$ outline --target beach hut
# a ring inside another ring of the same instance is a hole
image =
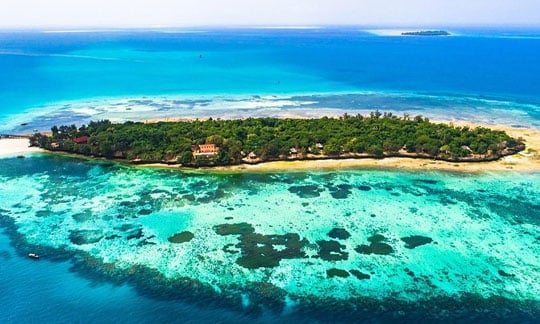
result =
[[[87,136],[81,136],[83,137],[78,137],[73,139],[73,142],[76,144],[86,144],[88,141],[89,137]]]
[[[194,151],[195,156],[213,156],[218,154],[219,148],[214,144],[201,144],[196,147],[195,152]]]

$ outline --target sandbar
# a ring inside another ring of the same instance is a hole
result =
[[[42,149],[37,147],[29,147],[29,140],[25,138],[2,138],[0,141],[0,158],[8,157],[12,157],[20,155],[29,154],[27,153],[46,152]]]

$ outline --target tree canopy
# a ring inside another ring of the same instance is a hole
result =
[[[116,124],[106,120],[91,122],[78,128],[74,125],[53,127],[49,136],[37,134],[32,138],[33,144],[51,150],[58,150],[99,157],[123,159],[134,161],[179,163],[190,166],[207,165],[226,165],[242,163],[252,151],[258,161],[315,158],[369,156],[373,157],[396,156],[417,156],[454,161],[477,160],[491,160],[523,149],[523,145],[504,132],[481,127],[473,128],[434,123],[420,116],[410,118],[406,115],[400,118],[391,114],[377,112],[371,113],[370,117],[345,115],[339,118],[296,119],[256,118],[225,120],[215,119],[173,122],[140,123],[130,122]],[[214,156],[197,157],[193,152],[199,144],[213,144],[220,149]]]

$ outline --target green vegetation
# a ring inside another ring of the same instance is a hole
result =
[[[503,132],[482,128],[454,127],[450,125],[432,123],[420,116],[409,118],[406,114],[402,119],[387,113],[373,112],[370,117],[345,115],[339,118],[299,119],[253,118],[238,120],[219,120],[210,119],[202,121],[142,123],[129,122],[114,124],[107,120],[92,122],[79,128],[75,126],[53,126],[50,135],[35,134],[31,140],[33,144],[54,151],[63,151],[91,156],[129,160],[133,162],[160,162],[190,166],[215,165],[226,165],[288,159],[313,159],[334,158],[404,156],[419,157],[452,161],[478,161],[493,160],[524,149],[524,145]],[[195,154],[200,144],[214,144],[216,151],[209,154]]]
[[[423,31],[407,32],[403,32],[402,35],[407,36],[449,36],[450,34],[449,32],[441,30],[436,30],[432,31]]]

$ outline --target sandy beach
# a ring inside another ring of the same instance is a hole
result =
[[[29,140],[25,138],[10,138],[8,139],[4,138],[0,140],[0,158],[5,157],[11,157],[15,156],[28,154],[29,153],[41,152],[45,151],[36,147],[29,147]]]
[[[352,159],[304,160],[281,161],[256,164],[246,164],[221,167],[195,169],[201,171],[210,171],[239,172],[243,171],[266,172],[298,170],[327,170],[365,168],[379,168],[429,171],[472,172],[470,173],[515,171],[522,172],[540,172],[540,130],[528,128],[515,128],[507,126],[493,125],[485,125],[463,122],[450,122],[446,121],[443,123],[451,123],[456,126],[468,126],[472,128],[480,126],[493,129],[506,131],[511,137],[523,139],[527,148],[522,152],[492,162],[450,162],[413,158],[394,158],[374,159],[370,158]],[[156,164],[146,164],[141,167],[174,168],[182,168],[176,165]]]
[[[511,137],[523,139],[527,148],[522,152],[492,162],[449,162],[415,158],[394,158],[374,159],[370,158],[350,159],[300,160],[269,162],[257,164],[247,164],[219,167],[194,169],[200,171],[208,171],[239,172],[243,171],[268,172],[291,170],[321,170],[365,168],[380,168],[414,170],[431,170],[467,172],[487,172],[508,171],[531,172],[540,172],[540,130],[528,128],[515,128],[507,126],[493,125],[480,125],[474,123],[439,121],[437,122],[451,123],[456,126],[468,126],[472,128],[480,126],[488,128],[506,131]],[[10,157],[45,151],[39,148],[28,146],[28,139],[19,138],[15,139],[0,139],[0,157]],[[182,168],[177,165],[155,164],[144,164],[138,166],[161,168]]]

